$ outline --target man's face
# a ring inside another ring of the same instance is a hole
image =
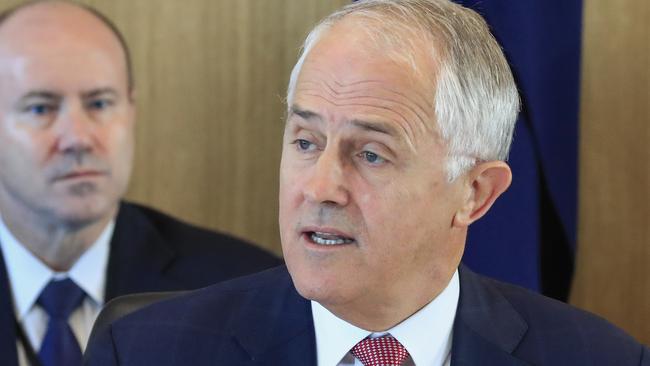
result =
[[[325,34],[308,56],[298,80],[285,131],[280,176],[280,204],[279,221],[284,256],[296,287],[304,297],[318,301],[336,313],[339,308],[351,309],[363,304],[389,308],[402,298],[422,297],[414,302],[430,301],[446,284],[458,264],[463,249],[464,231],[453,227],[454,215],[463,201],[461,183],[448,183],[444,167],[445,147],[437,132],[432,100],[433,87],[422,77],[416,77],[410,66],[390,60],[380,51],[365,46],[371,42],[345,19]],[[419,59],[419,66],[428,73],[435,67]]]
[[[33,9],[27,9],[11,18],[0,29],[0,197],[4,207],[20,207],[37,216],[53,222],[82,223],[99,219],[113,213],[120,198],[127,186],[132,163],[134,110],[128,90],[124,55],[117,40],[99,21],[80,9],[66,9],[67,4],[58,4],[50,12],[37,8],[50,5],[38,5]]]

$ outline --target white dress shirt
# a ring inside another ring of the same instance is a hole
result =
[[[311,300],[311,305],[315,331],[318,366],[362,366],[359,360],[354,357],[349,351],[360,341],[369,336],[373,338],[389,334],[398,340],[407,350],[411,356],[403,366],[450,366],[452,335],[452,329],[459,297],[460,290],[458,272],[456,271],[446,288],[432,301],[417,312],[394,327],[384,332],[374,333],[357,327],[337,317],[317,302]]]
[[[0,245],[7,270],[13,301],[15,314],[34,350],[38,352],[46,332],[49,319],[48,315],[36,302],[41,292],[52,279],[63,279],[68,277],[84,290],[87,295],[81,306],[71,314],[69,322],[83,352],[88,340],[92,326],[104,303],[104,291],[109,252],[109,244],[114,228],[114,221],[110,222],[93,245],[82,255],[68,272],[54,272],[16,240],[0,217]],[[21,342],[17,341],[19,365],[28,365],[25,351]]]

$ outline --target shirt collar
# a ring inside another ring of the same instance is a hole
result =
[[[457,270],[444,290],[432,301],[407,319],[385,332],[375,333],[359,328],[337,317],[317,302],[311,301],[316,340],[318,365],[325,366],[338,365],[356,343],[368,336],[375,337],[389,333],[394,337],[407,349],[416,365],[442,365],[451,350],[452,329],[459,297],[460,288]]]
[[[311,301],[311,305],[315,331],[318,366],[329,366],[338,365],[351,349],[356,344],[370,334],[370,332],[350,324],[334,315],[316,301]]]
[[[68,273],[69,277],[79,286],[83,289],[88,296],[98,305],[103,305],[104,301],[104,293],[106,278],[106,272],[108,261],[110,245],[110,240],[114,230],[115,223],[113,219],[104,229],[96,241],[77,261],[73,266]]]
[[[12,292],[14,309],[20,321],[24,318],[36,302],[44,287],[54,278],[63,278],[70,277],[76,284],[82,288],[91,299],[99,305],[102,305],[104,300],[105,274],[108,261],[110,239],[114,228],[114,221],[110,222],[93,245],[82,255],[68,272],[60,273],[53,271],[39,259],[26,249],[13,235],[0,216],[0,246],[7,270],[9,282]]]

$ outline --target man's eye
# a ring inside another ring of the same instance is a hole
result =
[[[314,149],[315,149],[315,145],[311,142],[307,140],[301,139],[296,139],[291,143],[296,145],[298,150],[303,151],[310,151]]]
[[[55,111],[56,107],[51,105],[45,104],[35,104],[27,107],[26,110],[29,113],[38,116],[46,115],[54,111]]]
[[[91,109],[97,110],[101,110],[105,109],[113,104],[113,102],[109,100],[105,99],[96,99],[98,100],[93,100],[88,103],[88,107]]]
[[[386,162],[386,160],[377,154],[369,151],[364,151],[360,153],[360,157],[366,161],[371,164],[376,165],[382,164]]]

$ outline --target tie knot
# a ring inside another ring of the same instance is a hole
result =
[[[46,312],[51,318],[67,320],[72,312],[80,305],[85,295],[84,291],[70,279],[67,278],[63,280],[52,280],[44,289],[38,299],[38,303]]]
[[[365,338],[354,346],[351,352],[364,366],[400,366],[410,356],[405,347],[396,339],[389,335],[377,338]]]

